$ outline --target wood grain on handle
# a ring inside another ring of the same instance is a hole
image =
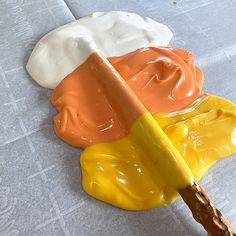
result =
[[[179,190],[179,192],[181,196],[192,212],[194,219],[203,226],[208,233],[209,236],[236,236],[236,234],[233,230],[229,223],[219,210],[215,207],[213,203],[207,194],[200,186],[198,183],[194,182],[193,186],[189,186],[184,189]]]

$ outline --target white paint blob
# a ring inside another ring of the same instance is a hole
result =
[[[83,18],[54,30],[43,37],[36,45],[30,57],[26,67],[29,73],[36,82],[42,86],[48,88],[55,88],[65,77],[76,69],[79,65],[85,61],[92,52],[96,51],[102,54],[106,57],[117,56],[123,55],[141,48],[153,46],[167,46],[172,37],[172,33],[168,27],[153,20],[147,17],[142,17],[136,14],[118,11],[112,11],[110,12],[99,12],[87,17]]]

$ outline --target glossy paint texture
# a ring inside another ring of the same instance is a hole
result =
[[[140,48],[150,47],[167,46],[172,37],[172,33],[168,27],[147,17],[142,17],[133,13],[118,11],[111,11],[109,12],[96,12],[89,16],[81,18],[73,22],[58,28],[48,33],[37,43],[30,57],[26,67],[29,73],[36,82],[42,86],[48,88],[54,88],[68,75],[89,58],[91,51],[101,53],[106,57],[120,56],[136,50]]]
[[[85,191],[96,198],[121,208],[132,210],[141,210],[155,207],[169,203],[177,197],[177,192],[171,183],[180,178],[174,174],[167,176],[163,175],[163,171],[169,172],[165,170],[167,162],[163,164],[159,161],[155,162],[151,154],[148,150],[150,145],[150,138],[140,131],[138,123],[143,123],[143,119],[147,119],[144,114],[133,125],[131,133],[126,137],[114,142],[93,145],[85,149],[81,156],[81,163],[83,175],[83,187]],[[215,161],[223,157],[230,155],[236,151],[236,108],[235,104],[221,98],[205,94],[189,107],[179,112],[154,115],[155,120],[159,123],[161,127],[184,158],[197,181]]]
[[[194,64],[191,53],[181,49],[166,47],[140,49],[124,56],[106,59],[98,53],[92,53],[86,61],[60,83],[54,91],[51,101],[59,112],[54,118],[54,125],[57,135],[67,142],[78,147],[87,147],[81,156],[81,162],[83,178],[83,186],[85,191],[96,198],[121,208],[132,210],[141,210],[159,206],[173,201],[177,195],[177,190],[192,184],[193,178],[199,179],[215,161],[236,151],[236,112],[235,104],[223,99],[209,95],[200,96],[203,74]]]
[[[188,51],[179,48],[165,47],[161,47],[157,48],[147,48],[138,50],[120,57],[110,58],[109,60],[114,67],[135,93],[149,111],[153,114],[161,112],[170,112],[179,110],[187,106],[200,96],[203,82],[203,73],[194,63],[193,55]]]
[[[54,92],[51,99],[52,103],[60,113],[54,117],[54,127],[56,132],[62,139],[75,146],[83,147],[95,143],[113,140],[122,137],[128,133],[133,123],[136,119],[147,111],[146,109],[127,84],[114,69],[108,61],[97,53],[92,53],[85,63],[80,66],[59,85]]]
[[[98,53],[93,53],[85,62],[63,80],[55,90],[51,100],[59,113],[54,119],[54,124],[55,130],[59,137],[68,143],[78,147],[86,147],[91,144],[112,141],[121,138],[128,134],[133,121],[144,112],[135,113],[126,102],[122,100],[124,96],[119,92],[118,94],[112,83],[106,84],[102,83],[112,77],[112,73],[106,73],[107,64],[102,65],[98,68],[94,55]],[[193,64],[193,57],[191,53],[182,49],[167,47],[151,48],[141,49],[123,56],[110,58],[108,60],[122,78],[121,84],[125,85],[127,89],[132,90],[150,113],[155,114],[158,112],[168,112],[182,109],[199,97],[202,86],[203,76],[202,72]],[[114,103],[114,99],[120,100]],[[128,114],[121,114],[125,111]]]

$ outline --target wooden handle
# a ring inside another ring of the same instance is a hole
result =
[[[195,220],[203,226],[210,236],[236,236],[236,234],[233,230],[229,223],[219,210],[215,207],[213,203],[207,194],[201,187],[198,183],[194,182],[193,186],[189,186],[184,189],[179,190],[179,192],[181,196],[190,209],[192,213]]]

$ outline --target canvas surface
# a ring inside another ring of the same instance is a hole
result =
[[[187,0],[177,1],[176,5],[170,0],[158,0],[154,1],[138,0],[89,0],[0,0],[0,175],[0,235],[48,236],[57,235],[75,236],[142,235],[152,236],[161,235],[172,236],[176,235],[187,236],[207,235],[200,226],[194,222],[189,211],[181,199],[169,206],[142,212],[130,212],[118,209],[94,199],[85,194],[81,187],[81,174],[79,164],[79,155],[81,151],[64,143],[56,137],[53,131],[52,118],[55,112],[49,101],[51,91],[40,87],[30,78],[25,69],[26,62],[34,46],[41,37],[54,28],[96,11],[121,10],[135,12],[144,16],[148,16],[169,26],[175,35],[170,45],[187,48],[195,54],[197,63],[203,70],[205,74],[205,81],[204,90],[217,95],[236,101],[236,0],[225,1],[219,0]],[[228,217],[236,229],[236,155],[219,162],[211,168],[200,182],[213,198],[216,204]]]

